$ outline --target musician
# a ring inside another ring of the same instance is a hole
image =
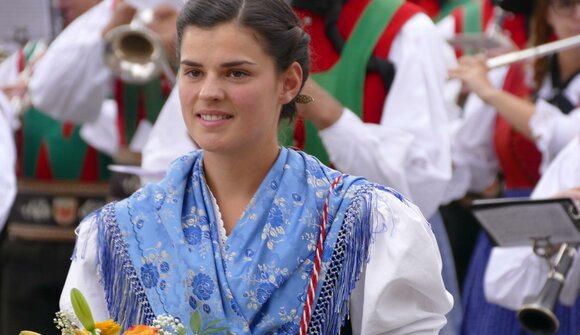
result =
[[[522,63],[488,72],[485,66],[485,58],[465,56],[460,61],[459,67],[449,72],[450,78],[460,78],[474,92],[468,99],[464,110],[465,116],[463,125],[454,138],[453,147],[454,176],[451,184],[460,196],[468,190],[479,192],[491,184],[499,170],[503,173],[503,196],[528,196],[538,180],[541,172],[570,139],[580,131],[579,91],[580,87],[580,47],[559,52],[549,57],[536,59],[532,63],[532,71],[527,73]],[[464,287],[465,314],[463,331],[470,334],[504,333],[508,328],[512,334],[519,334],[521,329],[513,312],[486,302],[483,291],[483,277],[492,245],[484,234],[480,232]],[[553,35],[559,39],[575,35],[580,22],[580,12],[575,2],[567,0],[538,0],[533,2],[516,2],[520,5],[535,4],[531,20],[530,45],[539,45],[550,41]],[[570,324],[570,330],[563,327],[562,333],[578,333],[578,325]]]
[[[531,247],[519,247],[507,248],[493,247],[491,254],[488,267],[485,274],[485,293],[487,300],[494,303],[513,310],[517,310],[523,306],[525,297],[535,296],[539,293],[547,278],[548,266],[546,260],[534,254]],[[580,156],[580,133],[563,149],[548,167],[531,195],[532,199],[538,199],[552,197],[568,197],[576,201],[580,211]],[[577,302],[578,292],[580,285],[580,257],[576,257],[573,266],[569,272],[559,298],[561,304],[567,306],[575,306],[566,312],[566,308],[558,307],[558,316],[562,317],[561,322],[567,322],[567,320],[577,320],[580,313]]]
[[[0,179],[13,178],[9,173],[17,167],[17,194],[2,235],[0,269],[1,276],[0,315],[0,334],[13,334],[24,328],[32,327],[46,333],[52,333],[54,312],[58,309],[59,290],[66,275],[66,267],[74,246],[74,229],[82,217],[105,202],[109,173],[106,167],[111,162],[110,157],[85,142],[80,135],[80,126],[56,120],[45,115],[37,108],[25,105],[17,111],[15,105],[6,103],[0,109],[4,117],[18,117],[19,128],[16,133],[16,145],[9,150],[18,154],[1,159],[2,173]],[[22,49],[10,56],[0,64],[0,87],[10,101],[26,101],[28,73],[34,74],[34,67],[46,48],[46,42],[33,40],[27,43]],[[97,4],[98,0],[62,0],[52,2],[60,14],[60,19],[65,28],[77,17]],[[14,143],[11,128],[1,133],[12,138],[2,140],[2,145]],[[8,187],[8,200],[15,189]],[[3,205],[12,203],[0,201]],[[5,168],[3,164],[12,164]]]
[[[104,53],[106,46],[105,36],[115,28],[131,23],[140,10],[145,10],[141,1],[106,0],[76,20],[71,28],[64,31],[48,50],[37,66],[34,77],[29,84],[34,102],[52,117],[76,123],[89,123],[93,126],[84,133],[88,141],[111,152],[118,164],[139,164],[141,151],[152,125],[155,121],[171,89],[172,84],[167,76],[160,75],[142,84],[125,82],[105,64]],[[174,55],[175,25],[176,14],[183,2],[176,0],[160,0],[147,3],[153,8],[153,18],[151,22],[146,23],[146,27],[158,37],[164,50],[158,50],[171,60]],[[113,196],[121,197],[133,191],[138,185],[133,181],[124,179],[113,184]],[[101,107],[105,104],[112,106],[105,113]],[[109,129],[117,129],[112,134]]]
[[[300,106],[297,125],[285,133],[286,143],[299,147],[325,161],[332,162],[336,168],[346,173],[362,175],[372,180],[398,188],[415,201],[432,224],[444,259],[444,280],[447,288],[455,297],[455,309],[448,315],[449,323],[441,332],[453,334],[460,319],[459,299],[454,267],[446,232],[437,210],[450,173],[448,140],[447,136],[448,102],[445,98],[445,72],[450,60],[445,57],[446,44],[426,15],[410,3],[404,3],[399,7],[397,1],[350,0],[346,1],[294,1],[293,5],[303,21],[306,31],[312,36],[313,64],[313,76],[306,84],[304,92],[314,97],[315,103]],[[362,55],[352,52],[360,48],[368,50],[368,54]],[[380,19],[372,23],[377,12]],[[392,18],[382,13],[393,12]]]

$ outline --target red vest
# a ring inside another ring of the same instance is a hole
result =
[[[308,22],[305,26],[305,30],[311,37],[312,73],[324,72],[330,69],[338,60],[340,56],[335,49],[325,33],[324,18],[306,10],[295,9],[296,13],[302,18],[303,22]],[[368,73],[365,80],[363,102],[363,122],[380,124],[384,104],[387,94],[383,80],[378,73]],[[396,12],[381,36],[372,54],[383,59],[388,58],[392,42],[402,27],[412,16],[421,11],[419,7],[410,3],[404,3]],[[343,38],[347,40],[370,0],[349,0],[343,7],[337,23],[338,29]],[[304,134],[303,121],[299,118],[297,122],[295,134],[296,146],[301,149],[304,145]]]
[[[496,121],[494,136],[494,144],[496,153],[504,176],[506,189],[512,189],[533,188],[540,178],[539,169],[541,161],[541,154],[534,143],[526,138],[514,129],[505,119],[498,115]],[[508,71],[503,87],[504,90],[517,96],[524,98],[529,96],[530,90],[525,84],[525,73],[523,64],[513,64]]]

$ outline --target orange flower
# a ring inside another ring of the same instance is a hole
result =
[[[123,335],[157,335],[159,329],[157,328],[144,325],[138,325],[130,328],[123,333]]]
[[[107,321],[100,322],[96,322],[95,324],[95,328],[100,330],[101,331],[100,335],[118,335],[121,329],[120,325],[116,323],[112,320],[105,320]]]

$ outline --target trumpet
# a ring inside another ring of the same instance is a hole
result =
[[[105,62],[117,77],[126,82],[130,83],[139,84],[146,83],[160,74],[163,73],[172,84],[175,83],[175,75],[169,63],[161,42],[155,33],[145,27],[146,23],[151,22],[153,15],[153,9],[145,9],[138,12],[135,18],[130,24],[120,26],[108,32],[105,36],[105,47],[104,52]]]
[[[488,69],[499,67],[521,61],[540,57],[569,49],[580,45],[580,35],[576,35],[571,37],[570,37],[519,51],[512,52],[502,55],[490,58],[485,62]]]
[[[553,334],[559,329],[559,320],[553,311],[555,307],[564,284],[566,276],[571,267],[575,256],[577,252],[575,248],[566,243],[562,243],[560,248],[553,262],[546,281],[540,293],[530,302],[525,304],[518,310],[517,314],[520,324],[527,330],[537,334]]]

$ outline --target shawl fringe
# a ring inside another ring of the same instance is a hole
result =
[[[373,190],[376,186],[372,184],[367,184],[360,187],[356,192],[346,210],[344,221],[341,227],[331,260],[327,269],[324,282],[320,292],[308,330],[308,334],[339,334],[349,310],[349,298],[359,279],[363,268],[369,258],[369,252],[372,236],[372,223]]]
[[[133,325],[150,324],[155,317],[128,252],[127,247],[120,233],[115,214],[115,203],[111,203],[103,208],[100,214],[102,223],[99,227],[98,237],[99,251],[98,260],[101,277],[105,290],[107,306],[112,318],[120,324],[124,331]]]

